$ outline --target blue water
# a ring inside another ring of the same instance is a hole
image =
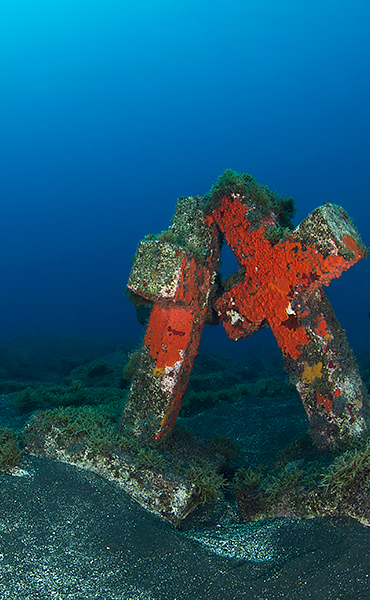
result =
[[[277,192],[295,197],[297,208],[296,224],[326,199],[344,206],[360,229],[365,243],[370,244],[369,178],[369,31],[370,4],[364,0],[260,1],[158,0],[125,1],[67,0],[2,0],[0,10],[0,129],[1,133],[0,156],[0,252],[1,258],[0,337],[42,333],[135,338],[141,334],[133,308],[123,295],[137,241],[148,233],[167,229],[178,195],[205,194],[225,167],[248,173]],[[370,331],[370,291],[369,262],[363,261],[330,285],[328,293],[353,345],[366,346]],[[217,344],[226,343],[226,335],[220,332]]]

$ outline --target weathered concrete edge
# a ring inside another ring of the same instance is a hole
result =
[[[56,460],[94,473],[118,486],[127,494],[147,511],[176,526],[192,511],[199,502],[196,492],[196,486],[180,478],[172,478],[161,473],[138,467],[130,457],[120,456],[114,453],[110,454],[100,454],[88,447],[79,453],[69,454],[57,444],[57,439],[60,434],[60,430],[54,427],[52,432],[47,434],[43,438],[42,450],[26,447],[25,453],[45,459]]]

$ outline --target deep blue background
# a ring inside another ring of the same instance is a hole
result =
[[[359,228],[366,244],[370,245],[369,39],[370,3],[366,0],[253,0],[175,0],[2,0],[0,7],[0,224],[1,287],[0,304],[0,338],[20,333],[74,334],[88,336],[137,337],[141,331],[135,321],[135,312],[123,295],[137,241],[147,233],[167,229],[178,195],[205,194],[225,167],[247,172],[279,193],[294,196],[297,206],[297,223],[310,211],[328,199],[345,207]],[[364,260],[330,285],[328,294],[352,344],[367,347],[370,333],[370,262]],[[220,333],[207,334],[212,339],[226,340],[220,327]]]

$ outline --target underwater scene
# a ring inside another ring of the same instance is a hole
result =
[[[370,574],[370,217],[369,25],[370,7],[364,0],[260,1],[139,0],[135,2],[88,0],[4,0],[0,7],[1,114],[1,156],[0,437],[0,599],[81,600],[299,599],[367,600]]]

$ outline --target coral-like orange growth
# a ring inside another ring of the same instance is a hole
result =
[[[177,362],[182,360],[181,354],[186,350],[192,330],[194,318],[193,313],[185,308],[175,306],[165,307],[157,304],[153,306],[144,340],[144,344],[149,347],[149,353],[156,361],[156,372],[157,376],[166,366],[172,366]]]
[[[348,249],[353,252],[360,257],[362,255],[358,245],[353,238],[348,235],[344,235],[342,241],[346,247]]]
[[[227,333],[233,339],[248,336],[268,322],[281,349],[295,359],[299,357],[302,347],[309,343],[308,331],[301,325],[301,316],[291,308],[291,301],[303,290],[311,291],[323,285],[328,285],[331,279],[339,276],[362,256],[355,241],[350,238],[342,241],[352,250],[356,244],[357,252],[354,258],[346,259],[338,254],[325,257],[315,248],[311,246],[303,248],[302,244],[292,236],[274,245],[266,238],[266,219],[257,227],[248,221],[248,209],[239,198],[228,197],[223,199],[220,206],[213,212],[212,217],[224,234],[226,242],[232,249],[236,256],[240,266],[245,272],[245,278],[220,298],[217,307]],[[319,332],[323,331],[324,337],[328,334],[324,323],[318,324]]]
[[[217,254],[207,259],[204,265],[200,265],[194,258],[186,257],[181,262],[178,282],[174,298],[170,301],[166,301],[155,303],[152,309],[144,340],[144,344],[148,349],[150,356],[156,361],[152,374],[160,379],[162,392],[167,400],[167,404],[161,407],[161,424],[155,440],[159,440],[174,425],[181,406],[181,401],[186,388],[199,343],[208,305],[208,300],[212,287],[213,270]]]
[[[328,327],[326,322],[323,317],[319,316],[317,319],[317,326],[314,328],[316,333],[323,338],[327,340],[331,339],[332,337],[330,333],[327,328]]]
[[[326,397],[317,391],[316,396],[318,405],[322,405],[324,408],[325,412],[327,412],[331,413],[332,411],[333,400]]]
[[[206,301],[210,292],[211,278],[211,272],[208,266],[200,267],[193,258],[189,260],[184,259],[181,264],[181,273],[175,297],[173,302],[156,303],[152,310],[143,344],[149,348],[149,353],[156,362],[155,370],[157,375],[160,369],[173,366],[178,362],[183,360],[186,352],[188,356],[188,348],[194,332],[194,327],[198,328],[199,323],[203,324],[207,305]],[[199,333],[200,338],[201,327]]]

